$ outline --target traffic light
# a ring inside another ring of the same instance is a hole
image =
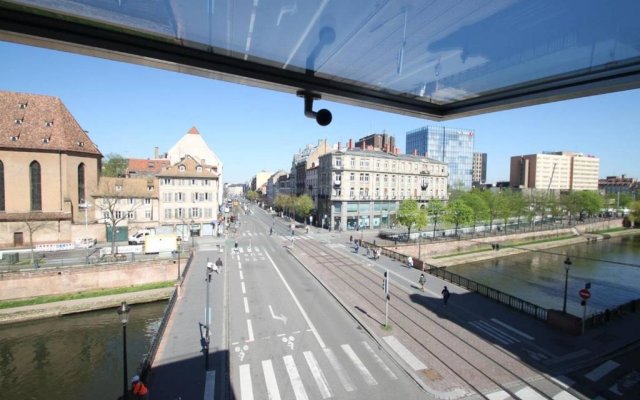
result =
[[[388,295],[389,291],[388,273],[386,272],[384,272],[384,276],[382,286],[384,293]]]

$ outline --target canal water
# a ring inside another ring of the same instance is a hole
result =
[[[116,399],[123,393],[123,351],[122,328],[115,308],[107,310],[97,311],[56,318],[0,326],[0,399],[45,399],[49,400]],[[157,302],[149,304],[132,305],[127,326],[127,347],[129,379],[135,374],[158,328],[167,302]]]
[[[565,260],[568,255],[572,262],[569,273],[567,296],[567,313],[581,317],[583,312],[578,293],[587,283],[591,283],[591,298],[588,303],[587,316],[640,298],[640,235],[635,235],[588,243],[550,249],[543,251],[534,251],[518,255],[480,262],[448,267],[447,270],[548,309],[562,310],[563,304],[565,276]]]

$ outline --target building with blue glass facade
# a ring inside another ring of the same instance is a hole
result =
[[[449,168],[449,186],[452,188],[458,188],[471,189],[472,185],[473,158],[474,144],[474,130],[431,126],[426,126],[407,132],[406,137],[406,154],[412,154],[416,153],[447,164]]]

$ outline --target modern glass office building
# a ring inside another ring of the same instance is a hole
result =
[[[409,154],[416,152],[429,158],[437,160],[445,163],[449,166],[449,184],[451,188],[461,187],[465,189],[471,189],[472,185],[473,156],[474,144],[474,131],[467,129],[462,129],[432,126],[427,126],[407,132],[406,137],[406,153]]]

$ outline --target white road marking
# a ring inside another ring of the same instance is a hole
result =
[[[554,400],[579,400],[578,398],[565,391],[562,391],[554,396],[553,399]]]
[[[249,364],[244,364],[239,367],[240,378],[241,400],[253,400],[253,396],[250,366]]]
[[[241,282],[241,288],[242,294],[246,294],[245,283],[243,282]]]
[[[488,335],[505,344],[512,344],[520,341],[497,328],[483,321],[479,320],[480,321],[476,321],[470,322],[470,326],[471,325],[484,332]]]
[[[397,379],[397,377],[392,371],[384,362],[375,352],[366,341],[362,341],[362,343],[366,350],[367,350],[371,357],[373,357],[376,362],[380,368],[384,370],[391,379]]]
[[[248,301],[246,297],[243,297],[244,307],[245,311],[248,315],[249,311]]]
[[[329,398],[333,396],[331,391],[329,388],[327,380],[324,374],[320,368],[318,363],[313,355],[310,351],[305,351],[303,354],[311,371],[314,378],[319,389],[323,399]]]
[[[416,371],[428,368],[424,363],[423,363],[416,357],[404,346],[393,336],[387,336],[383,338],[388,345],[412,368]]]
[[[248,342],[250,342],[254,341],[254,336],[252,327],[252,323],[251,320],[247,320],[248,335],[249,337]]]
[[[510,398],[510,394],[503,390],[491,393],[484,396],[489,400],[504,400]]]
[[[551,377],[550,375],[549,379],[560,386],[564,389],[566,389],[573,385],[576,382],[571,379],[565,376]]]
[[[285,286],[289,292],[294,301],[304,318],[312,332],[316,338],[321,348],[326,348],[324,341],[322,340],[310,319],[298,300],[282,274],[270,256],[268,252],[265,252],[265,254],[280,277]]]
[[[610,360],[602,364],[585,375],[586,378],[594,382],[600,379],[613,370],[619,366],[620,364],[614,361]]]
[[[241,264],[242,263],[238,262],[238,270],[241,270],[242,268]]]
[[[373,377],[364,364],[359,358],[353,350],[348,344],[344,344],[341,346],[343,350],[351,360],[367,384],[371,386],[378,384],[374,377]]]
[[[335,371],[345,390],[345,391],[350,392],[356,389],[355,388],[348,375],[346,371],[339,362],[337,358],[330,348],[323,349],[326,356]]]
[[[206,377],[204,395],[203,400],[209,400],[214,399],[215,389],[215,370],[209,370],[211,371],[206,371]]]
[[[268,396],[268,400],[279,400],[281,399],[276,379],[271,360],[263,360],[262,365],[266,383]]]
[[[492,321],[513,332],[527,339],[531,340],[535,340],[535,338],[517,329],[512,327],[509,325],[498,320],[494,318],[491,318],[491,322]]]
[[[241,280],[245,279],[243,277],[243,271],[239,271],[240,280]]]
[[[238,248],[239,252],[239,253],[243,253],[244,252],[243,248]]]
[[[524,400],[545,400],[548,398],[544,396],[543,396],[534,390],[530,387],[527,386],[515,392],[515,393],[518,398]]]
[[[303,385],[302,380],[296,367],[292,355],[288,355],[283,357],[286,369],[290,379],[295,396],[297,400],[309,400],[305,390]]]

